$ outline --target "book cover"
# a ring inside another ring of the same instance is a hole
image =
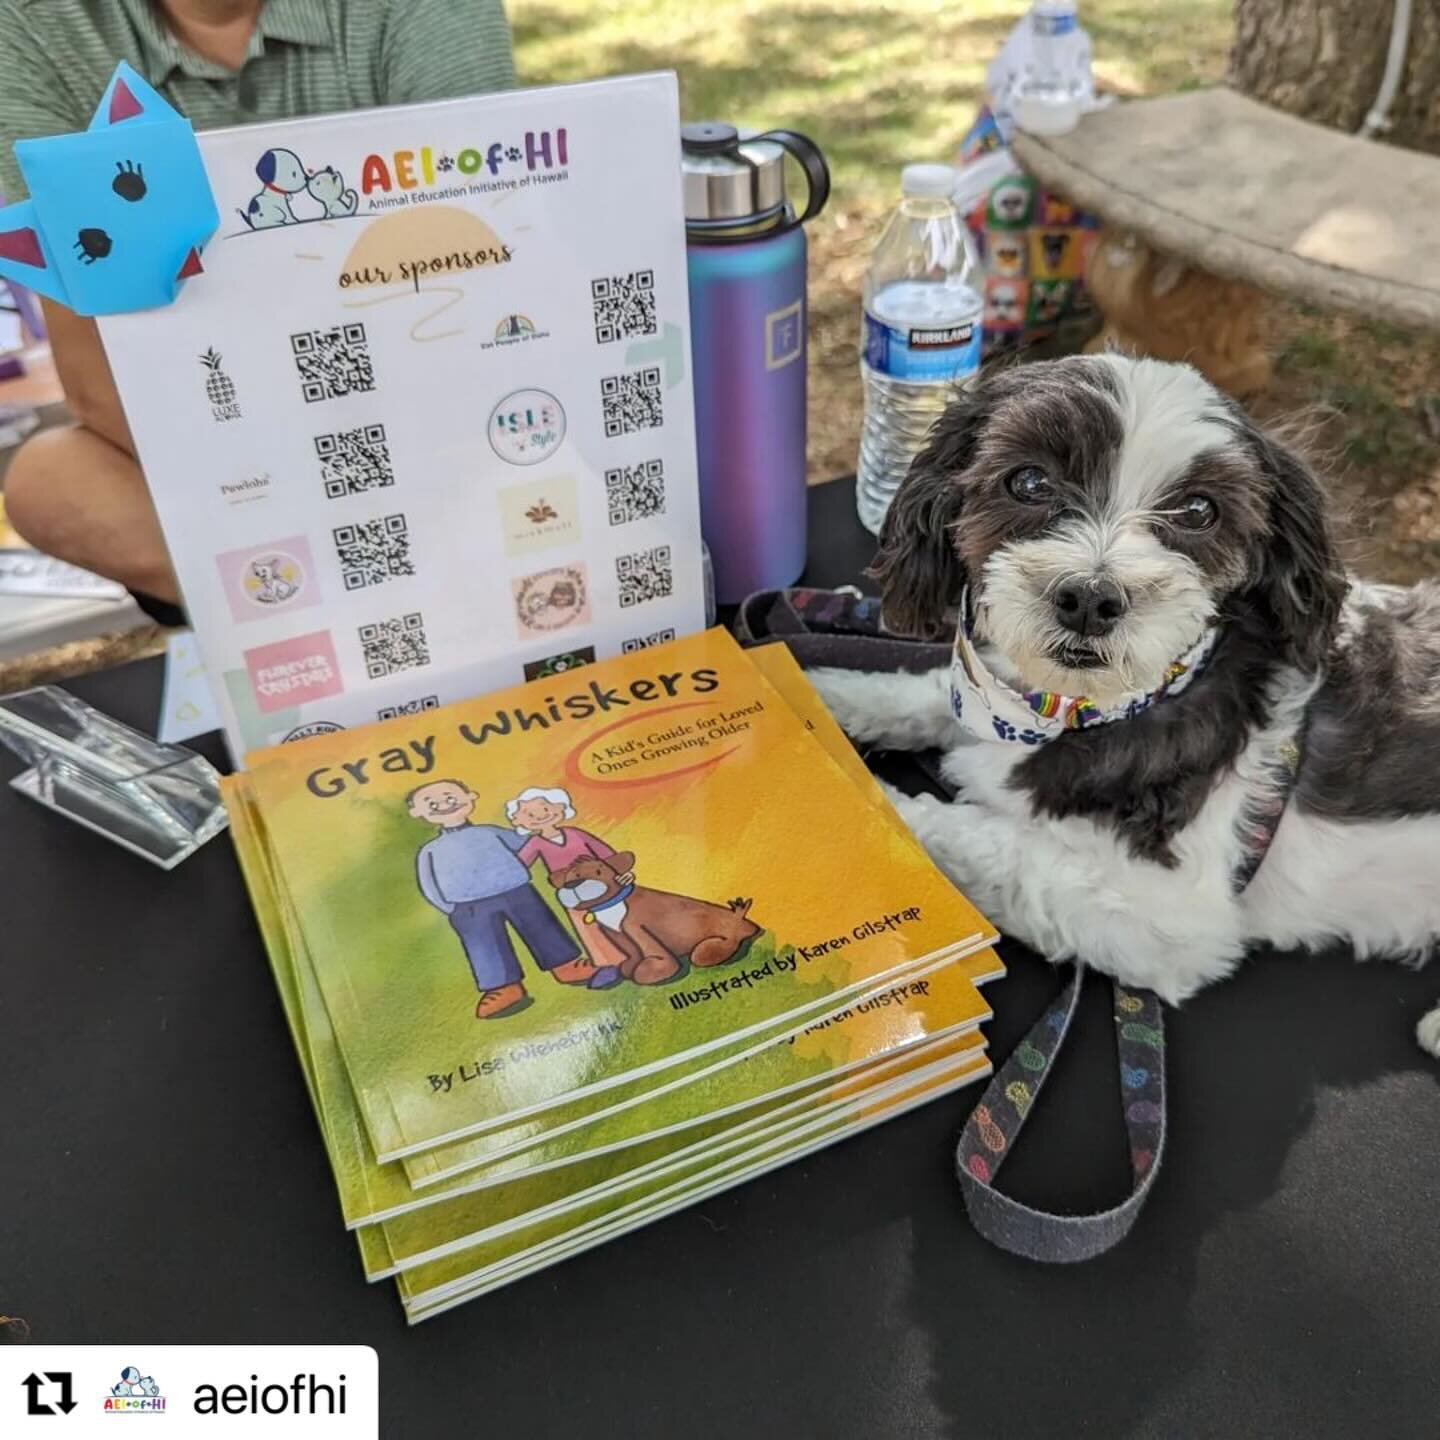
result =
[[[717,630],[470,702],[254,755],[251,793],[265,828],[277,882],[294,914],[377,1158],[383,1161],[504,1125],[760,1033],[788,1016],[844,1000],[935,959],[988,945],[995,932],[875,804],[857,804],[855,787],[729,637]],[[506,1006],[486,1006],[498,989]]]
[[[590,1114],[566,1118],[548,1133],[541,1127],[556,1116],[569,1117],[571,1106],[552,1110],[517,1128],[538,1131],[516,1139],[507,1131],[423,1155],[465,1154],[454,1174],[417,1196],[397,1164],[379,1165],[371,1155],[345,1071],[309,966],[292,957],[244,777],[227,780],[235,843],[252,890],[255,909],[325,1138],[347,1224],[360,1225],[439,1201],[449,1195],[500,1183],[525,1171],[558,1168],[595,1153],[624,1148],[730,1116],[736,1125],[773,1112],[783,1102],[797,1102],[833,1079],[927,1041],[972,1028],[990,1015],[971,978],[1001,970],[992,951],[984,951],[859,999],[834,1016],[821,1017],[780,1043],[770,1042],[742,1062],[714,1061],[692,1079],[685,1075],[673,1101],[662,1108],[641,1083],[606,1109],[597,1109],[614,1091],[590,1099]],[[502,1142],[494,1155],[470,1153],[494,1138]]]

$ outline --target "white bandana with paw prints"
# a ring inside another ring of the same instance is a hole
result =
[[[1162,683],[1154,690],[1131,692],[1104,708],[1082,695],[1073,696],[1047,691],[1020,692],[1010,687],[993,675],[978,656],[971,633],[969,592],[962,597],[951,672],[951,707],[957,719],[968,732],[979,740],[1040,746],[1064,734],[1134,717],[1168,696],[1182,693],[1204,668],[1219,638],[1214,627],[1207,629],[1198,641],[1168,666]]]

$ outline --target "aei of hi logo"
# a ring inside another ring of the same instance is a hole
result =
[[[489,178],[515,172],[531,173],[563,169],[569,165],[567,129],[562,127],[552,131],[525,131],[525,136],[459,148],[453,153],[424,145],[412,150],[396,150],[388,156],[375,153],[366,156],[361,169],[360,190],[366,197],[377,191],[388,194],[394,185],[404,190],[444,183],[455,176],[469,177],[483,171]]]
[[[121,1371],[119,1381],[112,1386],[110,1392],[104,1399],[103,1408],[106,1413],[128,1412],[153,1413],[163,1412],[166,1407],[166,1400],[153,1376],[143,1374],[136,1366],[127,1366]]]

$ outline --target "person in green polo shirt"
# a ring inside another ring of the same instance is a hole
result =
[[[200,130],[321,113],[443,99],[506,88],[514,84],[511,39],[501,0],[0,0],[0,193],[8,203],[26,196],[12,148],[16,139],[85,130],[118,60],[125,59]],[[94,322],[48,301],[42,301],[57,370],[76,423],[34,435],[14,456],[5,478],[5,513],[19,533],[38,549],[124,583],[158,619],[179,623],[175,577]]]

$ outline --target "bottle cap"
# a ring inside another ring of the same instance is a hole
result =
[[[777,221],[782,216],[786,198],[783,147],[771,141],[753,140],[725,122],[700,122],[683,125],[681,131],[684,198],[686,221],[708,222]]]
[[[957,180],[957,173],[953,166],[931,163],[915,163],[904,166],[901,178],[902,192],[905,196],[949,198],[952,194]]]

